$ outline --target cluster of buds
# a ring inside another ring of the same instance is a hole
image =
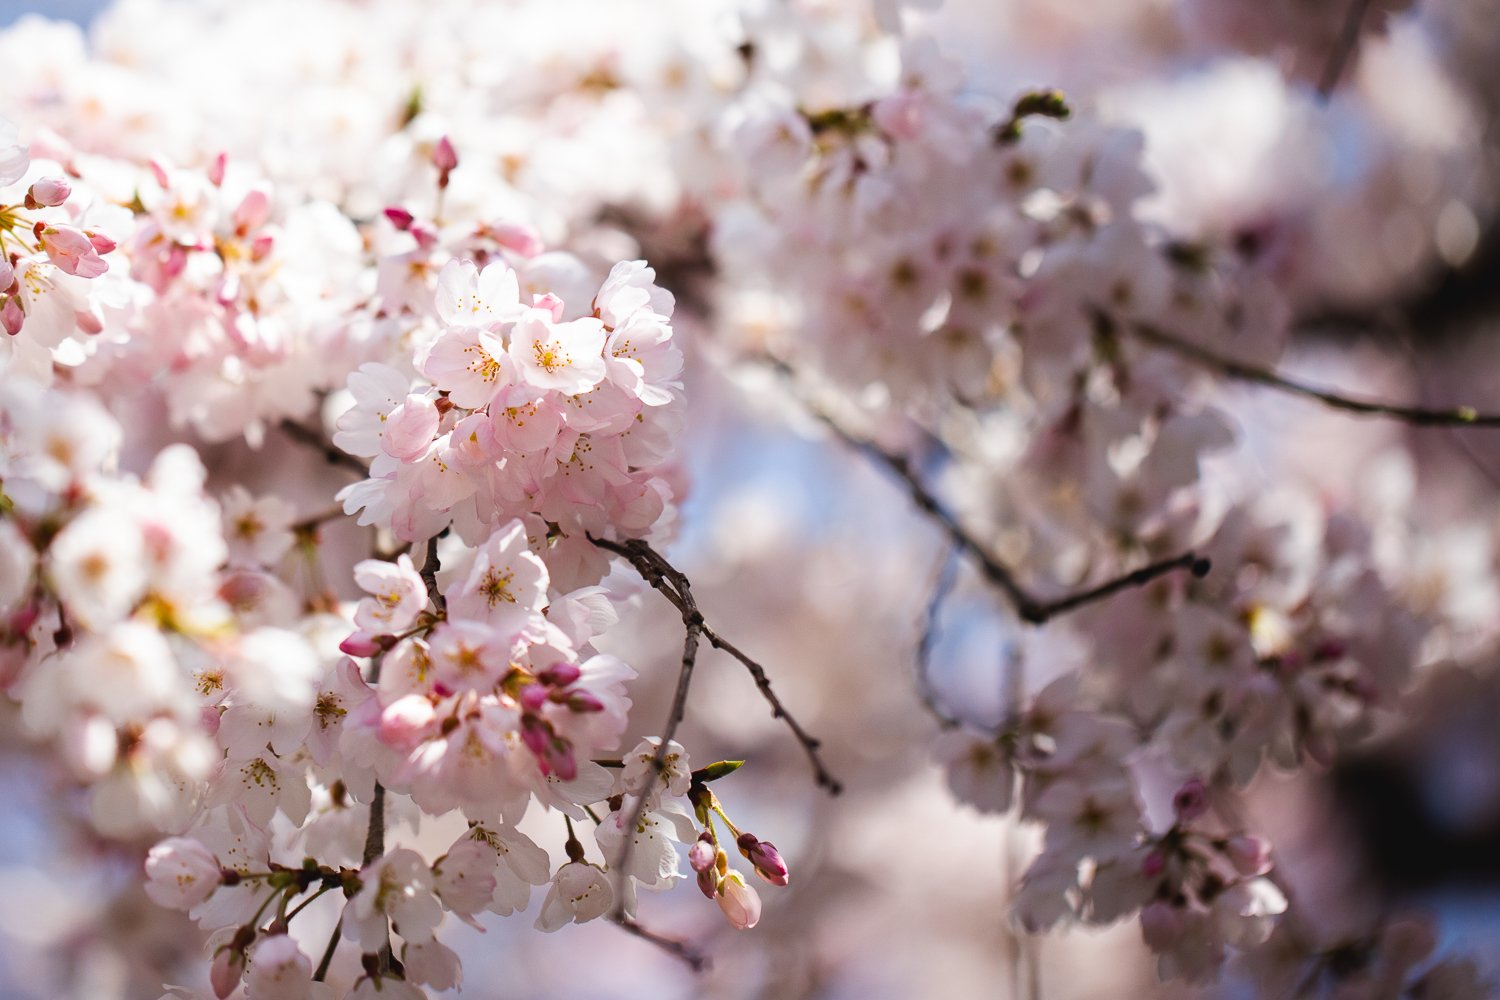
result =
[[[1180,975],[1192,981],[1206,981],[1223,960],[1225,945],[1243,949],[1261,945],[1271,933],[1274,917],[1286,910],[1286,897],[1268,876],[1272,868],[1268,841],[1245,832],[1227,836],[1210,835],[1189,828],[1189,824],[1208,812],[1207,786],[1195,778],[1178,790],[1173,801],[1176,821],[1145,854],[1140,870],[1150,887],[1152,899],[1142,910],[1141,923],[1144,941],[1158,957],[1163,978]]]
[[[689,864],[696,874],[699,888],[707,898],[716,900],[729,923],[737,929],[746,930],[754,927],[761,917],[760,897],[739,872],[730,868],[728,854],[719,843],[710,813],[717,814],[733,834],[738,850],[751,864],[755,873],[768,884],[785,888],[789,883],[789,870],[775,845],[737,829],[727,816],[715,795],[700,783],[690,791],[690,797],[704,829],[688,852]]]
[[[29,185],[21,205],[0,205],[0,324],[12,337],[20,332],[25,322],[27,297],[22,294],[21,282],[43,253],[50,264],[67,274],[83,278],[95,278],[109,270],[103,256],[116,249],[116,242],[102,233],[52,219],[36,219],[22,213],[62,207],[72,194],[72,186],[66,178],[44,177]],[[87,314],[80,325],[86,332],[98,333],[97,317]]]

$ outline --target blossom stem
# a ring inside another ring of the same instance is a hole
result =
[[[311,896],[300,903],[284,916],[284,920],[288,923],[298,915],[308,906],[331,890],[338,887],[337,884],[326,884],[321,887]]]
[[[1136,322],[1129,325],[1129,331],[1146,343],[1172,352],[1197,365],[1234,379],[1262,385],[1286,393],[1316,400],[1332,408],[1355,414],[1389,418],[1417,426],[1453,426],[1500,427],[1500,413],[1484,413],[1465,405],[1442,408],[1403,405],[1350,397],[1288,378],[1273,371],[1224,357],[1150,324]]]
[[[339,941],[341,937],[342,913],[332,931],[328,942],[313,977],[314,982],[324,982],[328,972]]]
[[[768,675],[762,666],[720,635],[699,613],[695,603],[690,605],[691,586],[687,578],[646,542],[637,540],[621,543],[589,536],[596,546],[626,558],[646,582],[659,592],[683,614],[685,623],[694,619],[697,628],[713,647],[727,653],[742,664],[751,675],[763,697],[771,707],[773,717],[782,720],[798,740],[813,767],[816,783],[833,795],[839,795],[843,786],[824,765],[819,752],[821,741],[809,734],[776,695]],[[657,753],[662,755],[667,744],[664,740]]]

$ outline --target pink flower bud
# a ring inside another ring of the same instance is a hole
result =
[[[529,226],[518,224],[500,224],[486,227],[487,233],[501,246],[527,258],[535,256],[542,252],[545,246],[536,230]]]
[[[66,273],[87,278],[97,277],[107,271],[108,266],[99,255],[89,236],[76,228],[65,225],[43,225],[39,223],[36,234],[49,258],[53,263]]]
[[[782,887],[789,885],[789,871],[783,859],[772,843],[758,840],[753,834],[745,833],[738,836],[737,845],[742,855],[751,862],[757,875],[770,884]]]
[[[556,687],[566,687],[576,681],[581,675],[581,669],[578,665],[562,661],[555,663],[537,675],[537,679],[544,684]]]
[[[547,749],[544,761],[554,774],[562,781],[573,781],[577,776],[577,764],[571,743],[559,737],[553,739]]]
[[[211,161],[206,173],[210,183],[217,187],[222,185],[227,170],[227,152],[221,152]]]
[[[582,714],[601,712],[605,710],[605,705],[601,700],[590,692],[579,690],[567,694],[565,703],[570,711]]]
[[[244,968],[244,959],[242,954],[232,948],[227,947],[220,950],[213,960],[210,972],[210,983],[215,994],[220,1000],[224,1000],[232,994],[239,984]]]
[[[19,300],[16,296],[3,296],[3,302],[0,306],[0,323],[9,335],[15,335],[19,333],[24,323],[24,314],[21,308]]]
[[[359,658],[368,658],[374,656],[384,648],[380,642],[379,637],[361,629],[351,634],[340,643],[339,649],[347,655]]]
[[[1184,784],[1175,794],[1173,800],[1173,808],[1179,823],[1187,823],[1205,813],[1208,808],[1208,788],[1199,778],[1193,778]]]
[[[71,185],[65,178],[45,177],[33,183],[26,194],[28,208],[43,207],[55,207],[63,204],[71,194]]]
[[[534,308],[550,311],[554,322],[561,322],[564,311],[564,303],[562,299],[551,292],[534,296]]]
[[[397,749],[408,750],[414,747],[428,736],[435,720],[436,714],[431,702],[424,696],[412,694],[401,698],[385,708],[380,717],[379,728],[379,738],[382,743]]]
[[[531,714],[522,716],[521,731],[522,741],[538,760],[539,767],[544,776],[554,774],[561,780],[570,781],[577,777],[577,764],[572,745],[568,740],[557,735],[550,724]]]
[[[747,930],[753,928],[758,923],[761,913],[761,901],[753,888],[746,884],[742,876],[737,872],[732,872],[719,882],[718,891],[718,903],[728,922],[738,930]]]
[[[429,225],[416,221],[409,230],[421,249],[431,249],[437,246],[440,241],[439,234]]]
[[[0,291],[8,291],[15,283],[15,275],[13,267],[9,260],[0,254]]]
[[[1145,944],[1156,954],[1170,951],[1184,932],[1184,916],[1181,909],[1163,900],[1158,900],[1149,904],[1140,913],[1140,923]]]
[[[437,141],[432,153],[432,164],[445,175],[457,167],[459,161],[456,151],[449,138],[445,134]]]
[[[522,707],[529,712],[536,712],[546,703],[549,692],[547,688],[540,684],[527,684],[518,692],[518,700]]]
[[[385,217],[400,231],[407,231],[412,225],[415,219],[412,213],[398,206],[390,206],[383,210]]]
[[[437,432],[440,421],[440,416],[433,401],[425,396],[413,394],[407,397],[405,401],[390,412],[381,441],[382,449],[392,457],[404,462],[414,461],[426,453]]]
[[[697,884],[704,896],[709,899],[717,898],[718,873],[711,868],[697,873]]]
[[[1230,839],[1225,847],[1224,852],[1237,872],[1245,877],[1255,877],[1263,875],[1270,871],[1272,867],[1269,843],[1263,837],[1247,834],[1241,834]]]
[[[117,242],[113,238],[93,230],[84,230],[96,252],[101,255],[108,254],[117,248]]]
[[[709,838],[709,834],[705,831],[700,837],[690,848],[688,852],[688,860],[693,871],[700,873],[708,872],[714,869],[715,865],[716,847]]]

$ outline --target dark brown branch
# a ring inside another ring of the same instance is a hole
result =
[[[1312,399],[1332,408],[1355,414],[1395,419],[1416,426],[1457,426],[1490,427],[1500,426],[1500,413],[1483,413],[1470,406],[1439,408],[1411,406],[1354,398],[1287,378],[1272,371],[1226,358],[1152,325],[1138,322],[1128,325],[1128,331],[1147,343],[1172,352],[1199,366],[1230,378],[1262,385],[1287,393]]]
[[[685,963],[695,972],[705,971],[710,964],[707,957],[686,943],[678,940],[661,935],[646,928],[633,918],[619,913],[611,914],[611,921],[629,933],[652,944]]]
[[[440,614],[446,614],[446,601],[437,584],[436,575],[441,568],[438,552],[438,542],[449,530],[445,529],[436,536],[429,539],[423,564],[419,571],[435,609]]]
[[[816,783],[831,795],[840,795],[843,790],[843,784],[828,771],[819,754],[821,741],[806,731],[794,716],[790,714],[774,691],[769,677],[763,667],[721,636],[709,626],[704,625],[704,635],[714,647],[727,653],[742,664],[752,676],[763,697],[771,707],[773,717],[782,720],[792,732],[802,747],[814,771]]]
[[[347,516],[341,506],[335,506],[301,519],[291,525],[290,530],[297,535],[307,535],[315,532],[318,527],[325,523]]]
[[[1180,555],[1155,562],[1092,587],[1043,604],[1043,613],[1050,618],[1107,598],[1124,590],[1143,586],[1162,576],[1178,570],[1187,569],[1197,578],[1205,577],[1211,569],[1211,561],[1190,551]]]
[[[1360,34],[1371,0],[1351,0],[1339,35],[1330,52],[1318,85],[1318,92],[1325,100],[1331,96],[1358,44]]]
[[[830,414],[809,401],[803,400],[810,412],[847,445],[893,473],[905,486],[913,503],[939,525],[955,547],[973,559],[986,579],[1004,594],[1019,618],[1026,623],[1040,625],[1058,616],[1109,597],[1123,590],[1144,585],[1159,577],[1189,567],[1197,577],[1205,576],[1210,567],[1209,561],[1191,552],[1153,563],[1078,592],[1051,599],[1038,598],[1020,584],[1014,571],[994,556],[970,534],[923,483],[905,456],[891,453],[846,429]]]
[[[685,577],[642,542],[620,544],[593,539],[596,545],[625,556],[651,585],[664,594],[680,612],[685,630],[681,667],[669,714],[661,732],[659,744],[651,762],[652,777],[633,806],[627,831],[639,830],[652,791],[662,778],[669,747],[686,713],[687,700],[696,663],[699,639],[705,626]],[[611,868],[622,872],[626,869],[636,840],[633,835],[626,835],[619,858],[611,860]],[[622,926],[628,918],[624,911],[624,894],[618,892],[611,918]]]
[[[283,433],[295,442],[316,450],[321,453],[329,464],[355,472],[362,478],[368,477],[368,468],[360,459],[344,452],[328,442],[320,432],[290,420],[285,420],[279,426]]]
[[[960,725],[959,719],[943,706],[931,678],[931,658],[937,641],[939,618],[943,604],[952,590],[957,578],[958,552],[956,548],[950,548],[943,559],[924,610],[916,655],[916,682],[919,695],[923,703],[944,729],[950,729]]]
[[[595,545],[625,558],[647,582],[679,610],[686,624],[690,619],[696,622],[697,629],[712,646],[727,653],[742,664],[751,675],[763,697],[771,707],[773,717],[783,721],[801,745],[813,769],[817,784],[834,796],[842,793],[842,785],[825,766],[819,752],[822,742],[811,735],[790,712],[776,694],[764,667],[723,637],[703,620],[692,597],[690,581],[647,542],[636,540],[623,543],[590,537]]]

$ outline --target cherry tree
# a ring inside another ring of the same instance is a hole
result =
[[[120,0],[88,29],[28,18],[0,34],[8,81],[0,146],[0,656],[15,768],[59,803],[43,823],[113,872],[53,951],[112,955],[113,993],[62,969],[50,995],[375,999],[520,989],[621,995],[588,977],[634,966],[684,995],[818,995],[820,974],[850,991],[861,955],[860,894],[922,900],[923,945],[960,935],[1016,997],[1181,988],[1202,995],[1489,996],[1485,970],[1415,911],[1329,904],[1332,864],[1285,862],[1342,849],[1334,826],[1281,843],[1293,775],[1319,775],[1406,721],[1423,690],[1492,663],[1497,621],[1493,367],[1421,342],[1473,322],[1427,274],[1460,284],[1492,253],[1494,40],[1464,29],[1482,4],[1137,2],[1089,22],[1091,4],[930,5],[876,0],[568,2]],[[1093,986],[1041,952],[1091,948],[1080,926],[1124,929],[1150,970]],[[760,443],[810,467],[717,499]],[[568,958],[541,970],[485,957],[485,931]],[[930,968],[906,981],[954,991]]]

